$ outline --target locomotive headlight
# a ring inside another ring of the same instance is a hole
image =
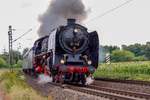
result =
[[[91,65],[93,63],[91,62],[93,61],[89,60],[87,61],[88,65]]]
[[[77,34],[78,30],[79,29],[74,29],[74,33],[75,31]]]
[[[65,62],[62,58],[60,61],[61,64],[64,64]]]

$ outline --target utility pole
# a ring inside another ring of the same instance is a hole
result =
[[[8,33],[9,47],[9,67],[11,72],[13,72],[12,63],[13,65],[13,50],[12,39],[13,41],[12,36],[12,32],[13,30],[11,24],[9,27]]]
[[[25,35],[29,33],[29,32],[33,30],[31,29],[30,29],[22,35],[16,39],[14,40],[13,41],[12,35],[13,31],[15,31],[15,29],[13,29],[11,25],[9,25],[8,29],[8,33],[9,47],[9,67],[11,72],[13,72],[13,65],[12,67],[13,63],[13,43],[17,41],[17,40],[21,38]],[[18,49],[19,49],[22,47],[20,46]],[[19,59],[19,56],[18,57]]]

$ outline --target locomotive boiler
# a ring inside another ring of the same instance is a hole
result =
[[[92,32],[88,32],[87,28],[79,24],[77,24],[75,19],[68,19],[67,24],[66,26],[61,26],[51,31],[49,35],[41,38],[36,41],[30,51],[24,56],[25,62],[33,61],[31,65],[24,64],[23,71],[31,75],[38,76],[38,75],[43,73],[48,75],[52,77],[54,82],[62,82],[60,83],[69,82],[80,83],[85,84],[87,76],[92,76],[92,75],[98,66],[99,46],[99,40],[98,35],[96,31]],[[32,56],[28,57],[28,56],[32,54]],[[29,66],[31,67],[26,67]]]

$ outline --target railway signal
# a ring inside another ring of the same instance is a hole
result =
[[[13,47],[12,40],[13,42],[12,34],[13,30],[11,24],[9,27],[8,33],[9,47],[9,65],[10,71],[13,71],[12,67],[13,61]]]

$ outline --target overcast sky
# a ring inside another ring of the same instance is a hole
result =
[[[127,0],[83,0],[87,10],[89,10],[88,18],[86,20],[84,24],[90,29],[88,30],[97,30],[99,34],[100,39],[100,43],[104,45],[119,45],[126,44],[141,43],[145,43],[150,40],[150,10],[149,12],[150,6],[150,0],[134,0],[128,4],[104,16],[100,18],[96,18],[95,20],[89,21],[90,20],[115,7],[125,2]],[[17,49],[19,43],[20,43],[22,48],[28,47],[32,45],[34,41],[38,38],[37,34],[38,26],[39,28],[38,16],[44,12],[47,8],[50,0],[0,0],[0,52],[2,52],[5,47],[8,51],[8,26],[11,25],[17,30],[13,32],[13,37],[14,39],[18,37],[22,34],[27,31],[31,28],[34,30],[16,42],[14,44],[14,49]]]

